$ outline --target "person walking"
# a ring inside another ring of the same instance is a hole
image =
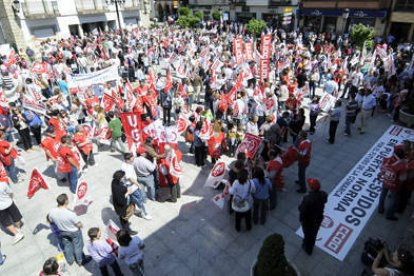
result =
[[[305,196],[303,198],[298,208],[300,213],[300,221],[304,235],[302,247],[307,254],[310,255],[312,254],[318,231],[323,219],[324,207],[327,200],[327,196],[326,192],[320,190],[320,183],[318,179],[311,178],[307,179],[309,187],[311,191]]]
[[[21,224],[22,216],[13,199],[13,193],[10,186],[7,182],[3,180],[4,181],[0,181],[0,222],[2,226],[6,228],[9,232],[13,234],[14,238],[14,243],[16,244],[24,238],[24,235],[21,230]]]
[[[314,97],[312,100],[312,101],[309,106],[310,112],[309,110],[310,125],[309,132],[312,136],[314,134],[316,125],[316,121],[319,113],[320,113],[319,103],[319,99],[318,97]]]
[[[351,127],[355,122],[358,108],[358,104],[356,100],[355,99],[355,95],[350,93],[348,102],[345,108],[345,112],[346,116],[345,121],[345,130],[344,135],[347,136],[351,136]]]
[[[335,106],[331,111],[330,109],[329,116],[330,121],[329,128],[329,136],[327,139],[327,140],[330,144],[334,144],[335,140],[336,132],[341,116],[342,112],[341,104],[342,105],[341,101],[338,100],[335,104]]]
[[[48,218],[50,222],[55,224],[59,230],[61,236],[63,248],[63,253],[68,264],[70,265],[76,262],[80,266],[84,265],[90,262],[93,259],[89,256],[86,256],[83,252],[83,246],[84,246],[82,234],[81,229],[83,225],[80,221],[78,216],[73,212],[68,209],[69,202],[67,194],[61,194],[56,199],[58,204],[57,208],[52,209],[48,215]]]
[[[248,179],[248,172],[246,169],[242,169],[237,175],[237,179],[232,185],[229,190],[229,192],[233,197],[231,206],[235,213],[235,228],[237,232],[241,232],[241,221],[244,217],[246,224],[246,228],[249,232],[252,228],[251,223],[251,211],[253,200],[252,195],[255,191],[255,187],[251,180]]]
[[[260,217],[260,224],[265,224],[267,214],[269,207],[268,202],[269,204],[270,191],[273,189],[271,181],[267,178],[265,176],[263,169],[259,167],[255,167],[253,174],[253,182],[255,191],[253,195],[253,223],[258,225]]]
[[[141,146],[136,151],[138,156],[135,159],[133,163],[134,168],[137,175],[137,180],[141,183],[147,187],[147,195],[150,200],[155,201],[156,199],[155,180],[154,176],[154,172],[157,168],[156,163],[150,161],[147,157],[147,149]]]
[[[115,256],[114,250],[109,243],[105,240],[101,238],[101,232],[99,228],[93,227],[88,230],[88,235],[90,240],[87,246],[88,251],[92,258],[98,266],[102,276],[109,276],[108,267],[109,266],[111,267],[115,275],[116,276],[124,276],[119,266]]]
[[[144,276],[144,259],[143,261],[144,255],[143,250],[145,247],[144,241],[137,236],[131,236],[129,232],[124,230],[120,230],[117,234],[117,239],[120,246],[118,251],[119,259],[124,261],[127,265],[134,276]]]
[[[74,195],[76,192],[78,180],[78,173],[80,169],[80,164],[78,159],[70,144],[70,136],[63,136],[61,139],[61,144],[58,150],[58,173],[65,174],[67,179],[69,180],[70,190]]]

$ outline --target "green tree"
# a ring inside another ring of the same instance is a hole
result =
[[[193,12],[194,16],[200,19],[201,20],[203,20],[204,16],[204,12],[200,10],[195,11]]]
[[[188,16],[182,15],[181,15],[176,22],[176,24],[183,28],[188,28],[190,25],[190,21]]]
[[[353,43],[361,49],[364,45],[365,42],[367,48],[372,48],[372,41],[374,38],[376,33],[374,29],[370,27],[360,23],[355,25],[354,25],[351,30],[351,39]]]
[[[255,35],[256,36],[260,35],[261,33],[267,26],[266,22],[264,20],[260,20],[252,19],[248,22],[247,29],[247,31],[250,33]]]
[[[211,14],[213,19],[217,21],[221,21],[220,20],[222,13],[221,11],[217,10],[212,10]]]
[[[287,276],[292,276],[296,275],[296,273],[287,260],[285,256],[285,244],[283,238],[280,234],[274,233],[266,238],[263,243],[258,256],[256,265],[254,271],[254,276],[266,276],[270,275]]]
[[[191,11],[190,10],[188,7],[181,7],[179,10],[179,15],[182,16],[190,16]]]

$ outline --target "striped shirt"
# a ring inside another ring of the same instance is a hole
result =
[[[358,108],[358,102],[355,100],[351,100],[347,103],[346,108],[346,115],[347,117],[351,117],[356,115],[356,112]]]

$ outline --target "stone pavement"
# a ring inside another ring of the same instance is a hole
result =
[[[374,214],[344,261],[340,262],[316,247],[312,256],[306,255],[301,249],[301,240],[295,233],[299,226],[297,207],[302,197],[295,192],[296,165],[284,171],[287,191],[280,194],[278,206],[270,215],[265,225],[254,226],[252,231],[237,233],[234,228],[234,216],[229,216],[227,210],[221,210],[212,203],[211,198],[218,192],[203,186],[212,165],[208,163],[202,171],[193,164],[193,157],[187,154],[188,146],[180,142],[180,147],[184,153],[184,175],[182,179],[183,195],[178,204],[149,202],[148,204],[153,220],[147,221],[136,217],[132,218],[132,228],[139,230],[139,235],[146,242],[145,257],[145,265],[146,275],[175,275],[179,276],[194,275],[248,275],[262,243],[266,236],[274,232],[282,234],[286,243],[286,256],[296,264],[303,275],[330,275],[350,276],[359,275],[363,267],[359,259],[365,240],[370,236],[383,238],[391,245],[396,245],[401,239],[413,209],[411,205],[399,222],[387,222],[384,217]],[[2,252],[8,255],[6,263],[0,267],[0,275],[26,276],[37,275],[46,259],[57,254],[57,250],[54,239],[46,221],[46,214],[56,205],[55,198],[62,192],[70,193],[68,187],[56,185],[56,181],[50,177],[51,171],[42,151],[40,150],[24,155],[26,162],[26,181],[18,184],[11,184],[16,196],[16,202],[24,217],[24,225],[25,239],[16,245],[12,244],[14,238],[1,231]],[[317,132],[311,138],[313,142],[313,157],[307,176],[319,178],[325,191],[330,192],[389,126],[392,122],[383,114],[377,114],[369,123],[368,133],[361,135],[356,133],[351,137],[343,137],[342,132],[344,126],[342,120],[338,130],[336,144],[330,145],[325,142],[328,126],[323,119],[319,122]],[[86,231],[91,227],[96,226],[103,227],[110,218],[118,223],[116,216],[109,201],[110,187],[113,172],[120,167],[122,156],[118,153],[111,153],[105,151],[97,154],[96,159],[99,165],[89,169],[84,178],[91,185],[93,200],[86,214],[80,217],[84,225],[83,236],[87,243]],[[50,187],[50,190],[40,190],[31,200],[26,197],[29,175],[34,166],[43,172]],[[100,275],[96,266],[91,263],[85,268],[73,265],[62,275]],[[128,275],[127,269],[123,265],[123,271]]]

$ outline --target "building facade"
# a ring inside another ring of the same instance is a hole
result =
[[[309,31],[322,32],[348,33],[352,25],[362,23],[370,26],[374,28],[377,36],[383,36],[386,32],[388,22],[389,12],[392,2],[391,0],[303,0],[300,5],[299,15],[300,17],[300,25]]]
[[[86,33],[97,33],[100,31],[113,30],[118,28],[119,26],[115,4],[109,4],[104,0],[2,0],[0,4],[1,9],[0,14],[0,43],[16,44],[19,47],[23,47],[34,39],[50,37],[67,38],[72,35],[82,35]],[[125,0],[123,4],[119,4],[118,8],[119,14],[119,21],[122,28],[135,27],[139,25],[150,25],[150,18],[154,17],[153,10],[153,5],[152,1],[146,0]]]
[[[392,10],[388,32],[390,34],[394,36],[397,40],[402,42],[407,41],[412,42],[414,38],[414,0],[394,0],[392,6]]]

